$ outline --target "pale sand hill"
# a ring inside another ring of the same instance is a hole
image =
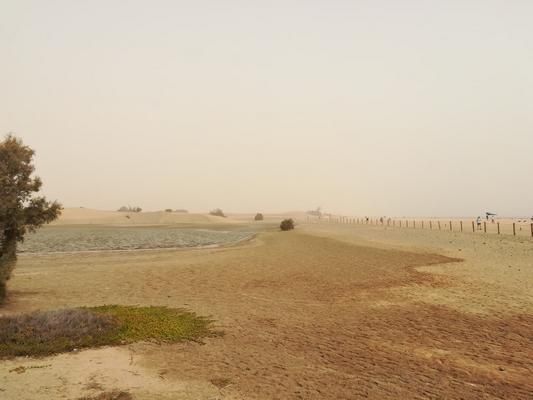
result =
[[[264,217],[264,221],[269,222],[279,222],[286,218],[290,218],[294,219],[298,223],[302,223],[307,221],[307,214],[304,212],[292,211],[294,212],[274,213],[262,213]],[[245,222],[250,222],[254,221],[255,213],[227,213],[228,217],[234,220]]]
[[[56,225],[70,225],[85,224],[108,225],[158,225],[181,224],[230,224],[239,222],[229,218],[224,218],[206,214],[170,213],[164,211],[135,213],[130,212],[107,211],[82,208],[65,208],[62,212],[61,218],[51,224]]]

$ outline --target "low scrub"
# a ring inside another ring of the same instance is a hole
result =
[[[223,209],[218,208],[213,210],[208,214],[215,216],[224,217],[226,217],[226,216],[222,210]]]
[[[142,208],[139,207],[123,206],[116,211],[123,212],[133,212],[137,213],[142,212]]]
[[[196,341],[208,336],[213,336],[219,333],[212,330],[212,321],[185,310],[162,307],[141,307],[110,305],[98,307],[68,309],[35,313],[0,318],[0,357],[21,356],[40,356],[71,351],[75,349],[132,343],[136,341],[149,340],[159,342],[178,342],[188,340]]]
[[[263,221],[264,219],[264,217],[262,213],[257,213],[254,218],[255,221]]]
[[[293,219],[286,219],[282,221],[280,225],[280,229],[283,231],[286,231],[294,229],[294,224],[295,226]]]

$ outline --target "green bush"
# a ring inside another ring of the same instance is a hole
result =
[[[144,340],[150,340],[158,342],[177,342],[185,340],[198,340],[203,337],[215,335],[219,333],[212,330],[212,321],[185,310],[162,307],[141,307],[110,305],[100,307],[67,309],[34,313],[0,318],[0,357],[23,356],[39,356],[71,351],[76,349],[109,345],[119,345]]]
[[[263,214],[261,213],[257,213],[254,218],[255,221],[262,221],[264,218]]]
[[[280,225],[280,229],[283,231],[286,231],[294,229],[294,223],[293,219],[286,219],[282,221]]]

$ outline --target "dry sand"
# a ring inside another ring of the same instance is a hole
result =
[[[113,389],[126,390],[139,399],[533,399],[533,241],[519,238],[387,229],[377,227],[308,224],[295,231],[263,233],[255,240],[239,247],[205,250],[22,256],[11,285],[12,299],[2,312],[13,313],[39,309],[116,303],[185,307],[205,315],[212,315],[226,336],[208,339],[205,344],[189,343],[166,345],[140,343],[125,347],[90,350],[39,359],[17,359],[0,362],[0,397],[8,399],[75,398]]]
[[[204,214],[198,214],[158,211],[152,212],[143,212],[139,213],[131,212],[106,211],[81,208],[65,208],[58,220],[52,223],[52,225],[116,225],[122,226],[143,225],[188,224],[218,224],[237,223],[237,221],[230,218],[226,218]]]

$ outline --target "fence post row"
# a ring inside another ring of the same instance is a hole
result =
[[[398,222],[398,227],[402,227],[404,221],[405,223],[405,228],[409,228],[409,220],[403,220],[387,219],[386,222],[379,219],[369,218],[370,219],[356,218],[351,218],[343,216],[334,217],[330,216],[324,222],[336,222],[342,224],[364,224],[388,226],[397,227],[396,222]],[[512,231],[513,237],[517,235],[515,221],[512,224]],[[502,233],[500,221],[496,224],[498,236]],[[476,233],[476,222],[471,220],[472,232]],[[459,221],[460,228],[460,232],[464,232],[464,225],[462,220]],[[487,222],[483,221],[483,232],[487,234]],[[453,221],[449,220],[449,231],[453,231]],[[425,221],[420,219],[420,228],[424,229],[425,225]],[[533,239],[533,221],[530,225],[530,234]],[[429,229],[433,231],[433,221],[429,219]],[[441,221],[437,220],[438,230],[442,230]],[[416,220],[411,220],[413,229],[416,229]],[[446,222],[443,227],[446,229]],[[310,217],[307,217],[307,221],[309,221]]]

